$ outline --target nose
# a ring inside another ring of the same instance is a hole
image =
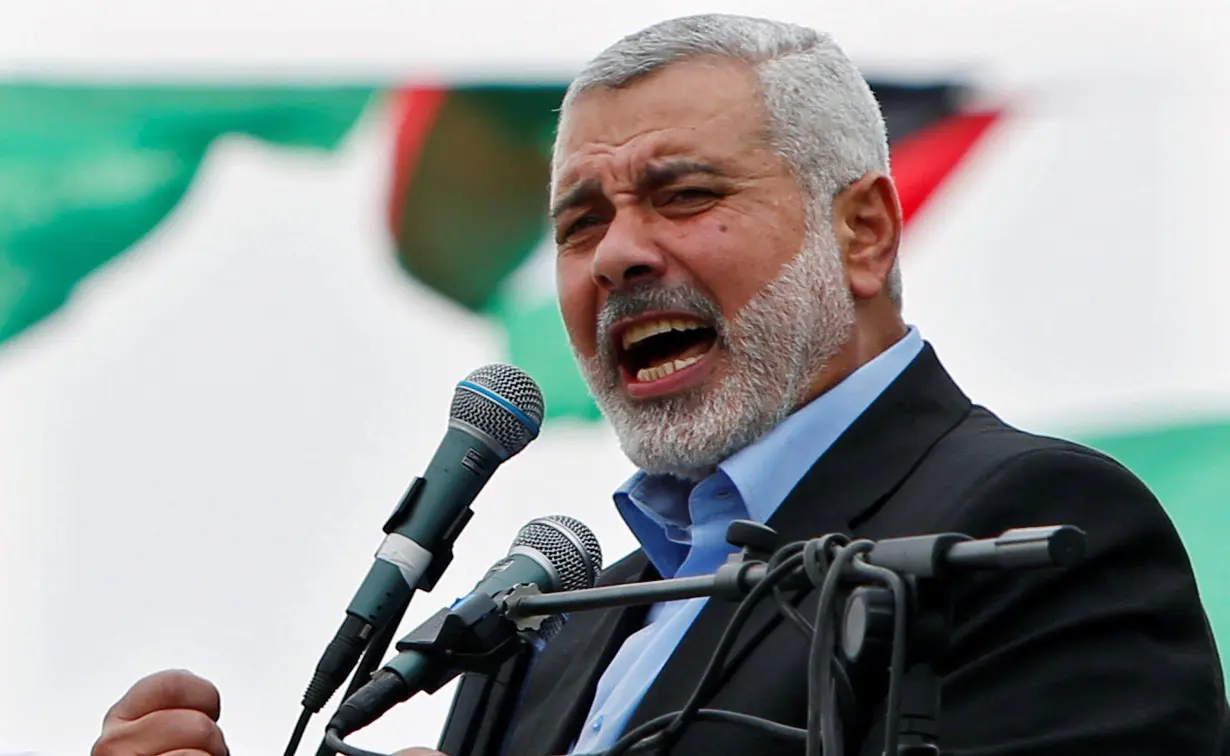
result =
[[[607,290],[622,289],[639,283],[663,277],[666,269],[666,257],[650,237],[649,230],[641,220],[618,214],[616,218],[611,222],[594,252],[592,259],[592,277],[599,286]]]

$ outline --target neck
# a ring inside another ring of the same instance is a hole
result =
[[[863,311],[858,313],[849,339],[838,354],[828,362],[815,378],[801,406],[805,405],[841,382],[860,368],[893,346],[905,336],[908,329],[900,313],[893,307],[888,311]]]

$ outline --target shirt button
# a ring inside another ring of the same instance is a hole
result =
[[[595,718],[591,726],[591,730],[594,732],[599,732],[601,728],[604,721],[604,715],[600,715]]]

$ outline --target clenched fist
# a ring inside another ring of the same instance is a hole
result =
[[[101,734],[90,753],[94,756],[229,756],[221,729],[217,724],[220,714],[220,693],[210,682],[184,671],[171,670],[156,673],[137,682],[111,709],[105,717]]]

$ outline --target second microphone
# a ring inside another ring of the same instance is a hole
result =
[[[592,588],[603,565],[600,544],[587,526],[569,516],[553,515],[531,521],[519,531],[506,557],[495,564],[468,595],[442,610],[397,644],[400,653],[379,669],[370,682],[346,699],[327,726],[343,737],[372,723],[394,706],[419,692],[433,692],[466,669],[466,654],[482,655],[487,663],[498,661],[504,648],[531,638],[513,633],[510,622],[496,611],[496,599],[519,585],[529,585],[544,593]],[[532,634],[545,641],[558,629],[559,618],[553,617]]]

